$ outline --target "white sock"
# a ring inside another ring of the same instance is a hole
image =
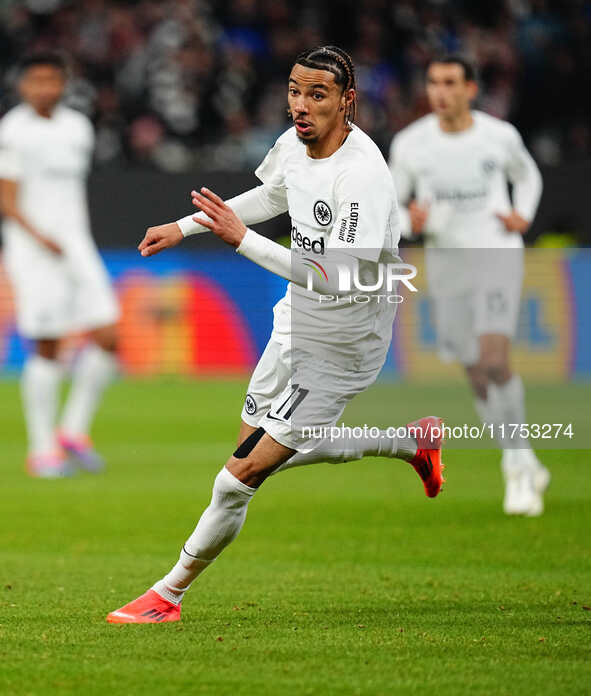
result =
[[[493,434],[495,439],[501,448],[504,449],[506,445],[506,441],[500,436],[501,430],[500,426],[505,422],[504,417],[504,410],[494,390],[494,384],[488,388],[486,401],[476,396],[474,400],[475,409],[482,423],[487,426],[493,425]]]
[[[501,462],[501,468],[505,481],[513,477],[520,475],[524,471],[524,467],[518,455],[519,451],[512,448],[507,448],[503,450]]]
[[[366,456],[373,456],[395,458],[411,461],[417,453],[417,444],[415,438],[403,438],[395,436],[388,436],[387,431],[380,430],[378,437],[373,437],[368,434],[361,437],[355,437],[351,434],[345,433],[334,438],[324,438],[311,452],[303,453],[296,453],[273,472],[275,474],[290,468],[316,463],[326,462],[335,464],[358,460]]]
[[[525,422],[525,409],[523,384],[519,376],[513,375],[507,382],[501,385],[491,383],[488,388],[489,402],[494,413],[496,421],[500,424],[504,424],[504,437],[500,436],[500,429],[498,438],[503,448],[530,448],[527,439],[519,437],[519,429],[514,426]]]
[[[525,400],[523,384],[521,378],[517,375],[513,375],[508,381],[501,385],[492,383],[488,388],[492,391],[497,402],[502,410],[504,423],[525,423]]]
[[[493,426],[494,437],[501,448],[503,453],[501,461],[501,468],[506,479],[518,466],[517,460],[512,455],[512,450],[506,447],[506,441],[500,436],[501,430],[500,426],[504,423],[504,418],[502,405],[497,397],[493,384],[492,389],[489,385],[486,401],[476,396],[474,400],[475,409],[482,423],[486,426]]]
[[[62,373],[61,364],[57,361],[35,355],[27,360],[22,374],[21,387],[24,411],[28,434],[30,455],[48,454],[57,451],[57,443],[55,437],[55,428],[59,390]]]
[[[178,604],[193,581],[221,552],[239,533],[245,521],[248,504],[257,490],[244,484],[224,467],[218,474],[214,483],[211,502],[202,515],[194,531],[186,542],[181,552],[179,560],[169,573],[151,588],[168,601]]]
[[[501,385],[490,384],[489,392],[492,396],[503,423],[505,423],[505,436],[503,446],[514,450],[512,454],[504,457],[503,467],[506,474],[508,470],[516,471],[526,469],[532,471],[541,466],[535,455],[527,438],[521,436],[517,428],[513,437],[511,437],[514,425],[526,423],[525,397],[523,384],[521,378],[517,375],[513,375],[505,384]]]
[[[474,401],[475,409],[480,419],[483,424],[488,425],[492,423],[494,424],[494,419],[495,415],[491,406],[490,399],[482,399],[475,395]]]
[[[74,368],[71,388],[62,417],[61,428],[65,434],[76,437],[88,434],[91,423],[105,388],[112,380],[116,374],[117,362],[114,355],[95,344],[90,344],[81,354]]]

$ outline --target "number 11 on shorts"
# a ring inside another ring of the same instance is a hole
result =
[[[288,421],[297,407],[300,405],[309,392],[309,390],[302,388],[297,384],[291,384],[291,392],[281,405],[277,409],[275,412],[270,414],[271,417],[279,418],[283,420]]]

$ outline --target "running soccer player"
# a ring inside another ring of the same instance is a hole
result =
[[[439,417],[428,417],[415,422],[417,436],[391,437],[384,430],[358,439],[347,435],[314,440],[304,426],[333,427],[348,401],[375,381],[390,345],[395,304],[375,301],[365,305],[347,301],[337,281],[338,270],[348,269],[347,262],[364,278],[363,287],[369,287],[369,274],[375,279],[377,266],[397,258],[395,254],[399,237],[396,200],[392,181],[384,158],[369,137],[353,125],[356,99],[354,67],[350,57],[337,47],[329,46],[306,51],[298,57],[289,76],[288,103],[294,125],[279,138],[255,173],[263,184],[226,202],[206,188],[192,192],[192,200],[202,211],[173,223],[149,228],[138,249],[146,257],[179,243],[188,234],[210,230],[246,258],[291,281],[286,296],[275,306],[273,334],[252,376],[244,404],[237,448],[215,479],[211,501],[182,550],[177,564],[145,594],[107,616],[111,623],[143,623],[179,620],[183,595],[193,581],[240,532],[250,501],[268,475],[295,466],[314,463],[353,461],[368,455],[400,458],[411,463],[423,481],[427,496],[436,497],[442,484]],[[246,226],[278,215],[288,210],[292,219],[291,251],[261,236]],[[310,264],[319,272],[308,274]]]
[[[58,477],[73,472],[73,463],[88,470],[97,471],[104,465],[88,437],[89,427],[104,388],[111,379],[116,368],[115,349],[118,306],[104,267],[91,237],[87,207],[85,183],[93,152],[93,129],[85,115],[59,104],[66,86],[66,65],[60,57],[49,53],[30,56],[21,64],[19,86],[22,103],[9,111],[0,121],[0,211],[3,217],[3,258],[14,292],[18,327],[22,335],[34,342],[34,349],[27,361],[22,376],[22,396],[29,443],[28,472],[37,477]],[[62,372],[58,357],[59,339],[74,331],[89,331],[90,342],[80,356],[74,368],[72,386],[56,432],[58,395]]]
[[[391,142],[390,166],[401,203],[409,206],[401,209],[401,233],[408,238],[425,237],[428,282],[433,302],[438,345],[442,358],[462,362],[474,393],[476,410],[483,422],[493,425],[503,450],[502,467],[506,483],[504,509],[507,514],[540,515],[543,510],[543,493],[549,482],[549,472],[542,466],[526,440],[509,438],[508,434],[516,429],[509,424],[525,424],[524,392],[521,378],[510,369],[510,350],[517,323],[523,272],[523,236],[534,218],[542,190],[541,174],[516,129],[508,123],[470,108],[478,90],[473,66],[462,57],[453,55],[433,60],[427,68],[427,94],[433,112],[400,131]],[[512,202],[507,186],[513,184]]]

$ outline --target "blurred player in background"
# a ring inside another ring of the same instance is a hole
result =
[[[470,107],[478,91],[473,65],[461,56],[448,56],[431,61],[427,71],[427,93],[433,112],[396,134],[391,146],[390,165],[401,204],[409,205],[401,210],[402,235],[412,239],[422,235],[425,239],[427,272],[440,353],[444,359],[456,359],[463,364],[474,393],[476,409],[483,422],[492,425],[503,449],[502,466],[506,483],[504,509],[507,514],[540,515],[543,510],[543,493],[549,482],[549,472],[540,463],[526,440],[509,437],[513,424],[525,423],[524,391],[521,379],[510,368],[510,347],[517,326],[523,271],[523,237],[535,215],[542,189],[541,175],[515,127]],[[507,183],[513,184],[512,202]]]
[[[255,173],[264,184],[225,202],[207,188],[193,194],[193,202],[201,208],[201,214],[149,229],[139,248],[146,257],[179,243],[185,235],[210,230],[246,258],[291,281],[285,296],[275,307],[273,333],[250,381],[242,415],[237,448],[215,479],[211,501],[170,572],[142,596],[108,615],[111,623],[148,623],[179,620],[182,597],[194,579],[210,565],[239,532],[244,523],[249,502],[268,475],[291,467],[329,461],[336,463],[357,460],[368,455],[401,459],[410,463],[421,477],[427,496],[436,497],[442,485],[440,450],[440,418],[428,417],[416,422],[418,433],[393,436],[376,428],[357,438],[348,434],[315,440],[306,435],[302,426],[334,427],[347,402],[374,382],[389,350],[396,305],[386,301],[361,304],[342,302],[334,260],[359,268],[364,278],[374,277],[378,265],[395,260],[399,236],[396,197],[386,163],[374,142],[353,124],[356,96],[354,67],[350,57],[336,46],[308,50],[298,57],[289,77],[288,102],[294,126],[281,135]],[[292,252],[246,227],[288,211],[292,221]],[[308,274],[310,264],[322,272]],[[350,288],[343,298],[352,297]]]
[[[14,292],[19,332],[34,343],[34,349],[25,366],[22,377],[22,395],[29,442],[28,472],[33,476],[58,477],[70,472],[72,462],[93,472],[102,468],[102,460],[94,450],[88,436],[89,427],[103,391],[115,373],[116,323],[118,316],[118,305],[106,272],[91,236],[87,206],[85,181],[91,164],[94,137],[92,125],[84,115],[60,104],[66,85],[66,67],[62,57],[47,53],[31,56],[20,65],[19,88],[22,103],[10,110],[0,121],[0,208],[3,219],[3,258]],[[57,430],[57,409],[62,370],[58,357],[59,339],[75,331],[88,331],[90,342],[76,362],[71,389]]]

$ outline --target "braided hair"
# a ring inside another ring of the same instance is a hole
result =
[[[344,92],[350,89],[356,90],[355,68],[352,60],[348,53],[336,46],[328,45],[330,46],[320,46],[304,51],[297,56],[295,63],[304,67],[320,70],[325,70],[330,72],[334,75],[335,83],[342,86]],[[356,113],[356,97],[346,106],[345,115],[345,124],[353,123]]]

